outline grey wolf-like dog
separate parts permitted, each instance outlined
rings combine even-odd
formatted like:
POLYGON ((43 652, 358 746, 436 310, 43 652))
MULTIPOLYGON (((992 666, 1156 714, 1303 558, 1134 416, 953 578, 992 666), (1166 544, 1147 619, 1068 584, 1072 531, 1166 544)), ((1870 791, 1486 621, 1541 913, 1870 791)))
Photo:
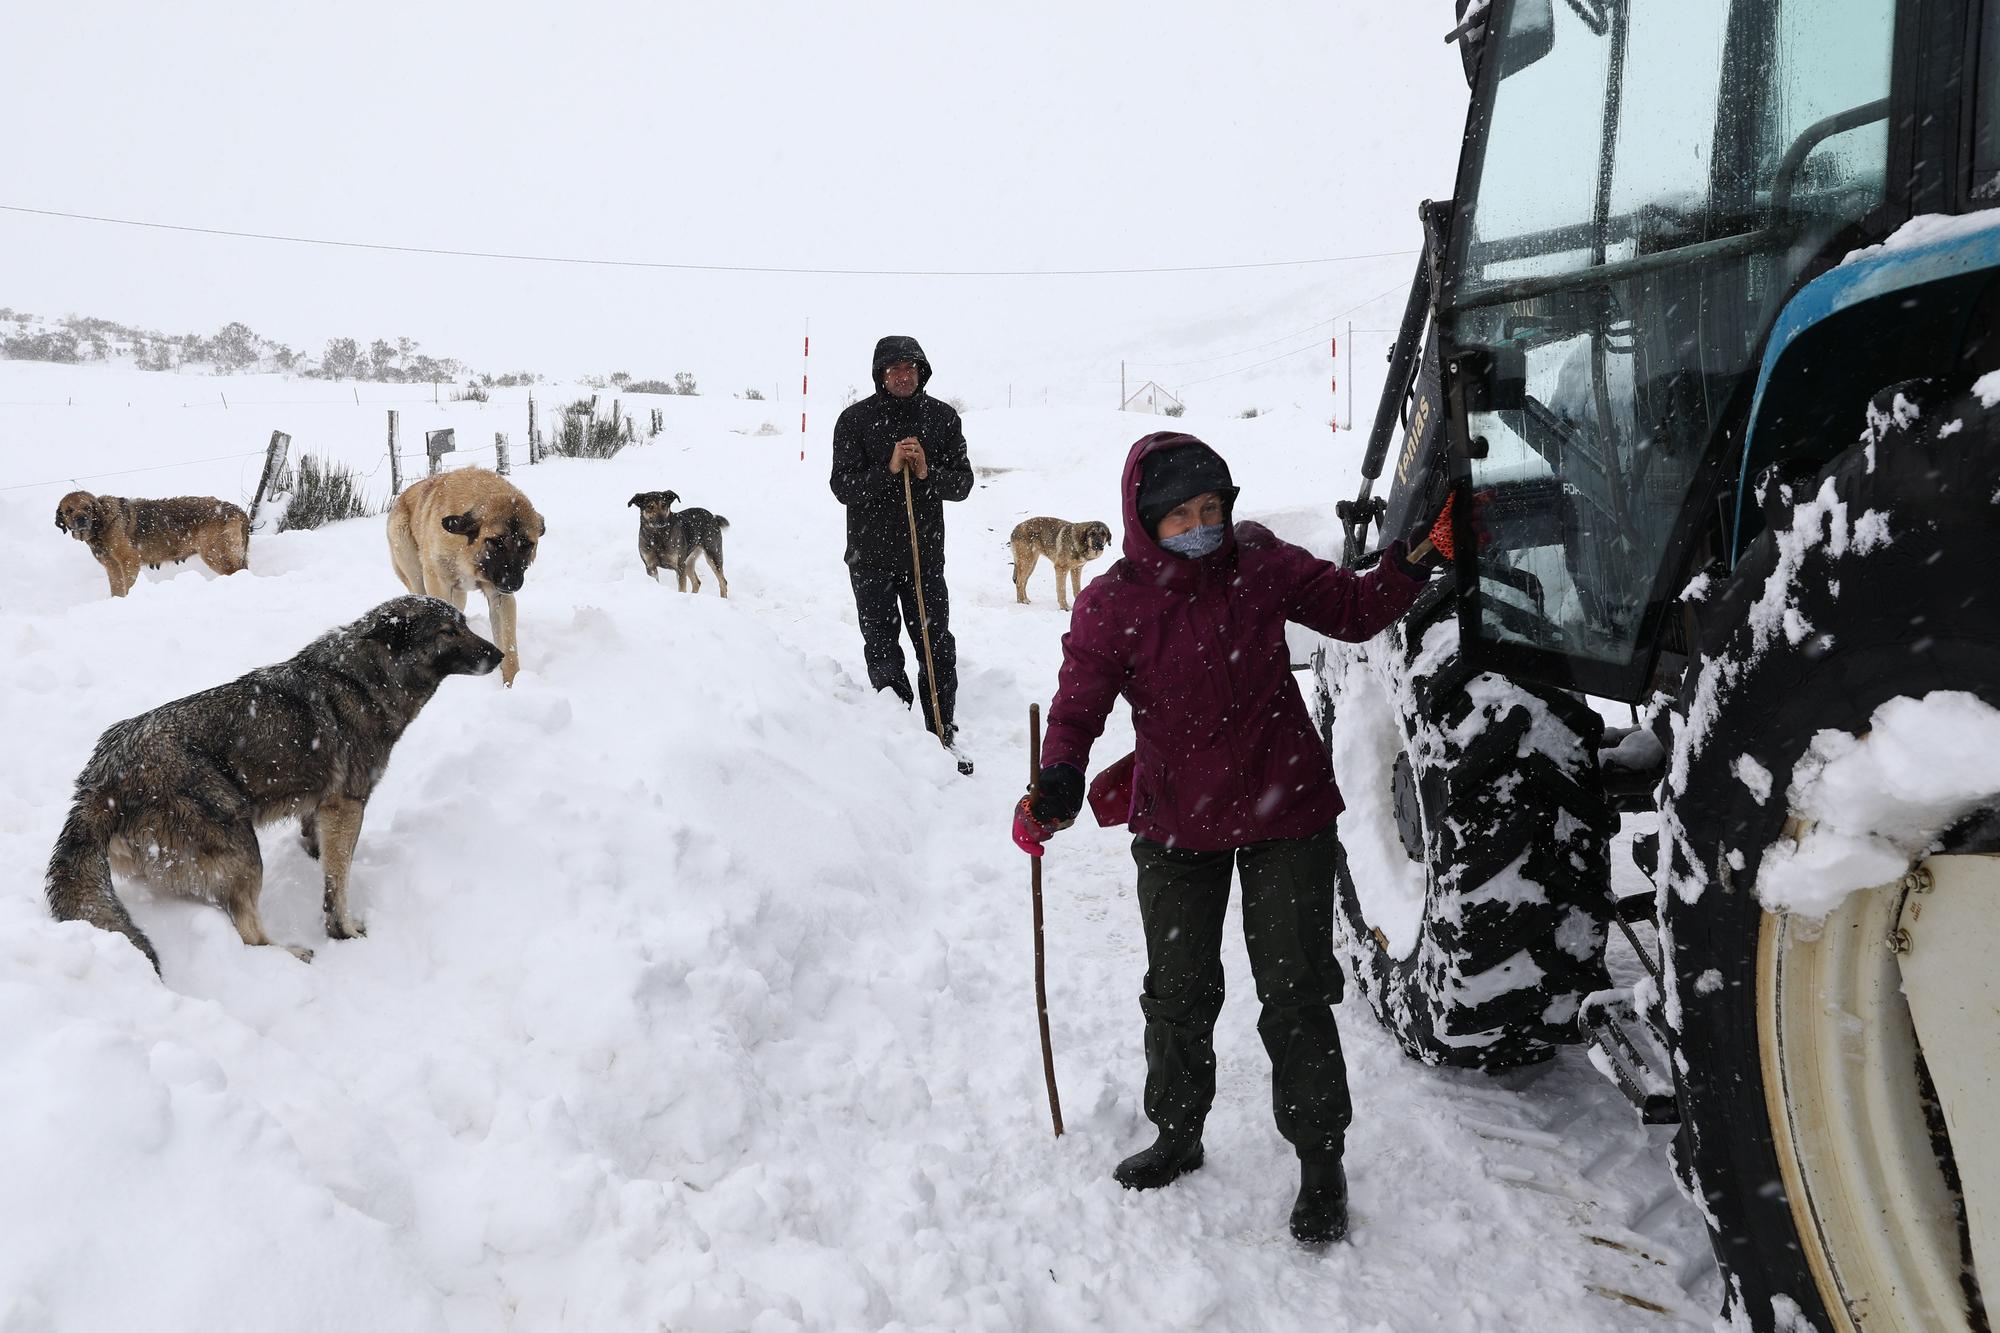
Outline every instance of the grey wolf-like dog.
MULTIPOLYGON (((362 617, 313 641, 292 658, 114 724, 103 733, 76 783, 74 803, 54 848, 45 883, 49 908, 58 920, 82 920, 128 937, 159 971, 159 956, 113 889, 112 871, 165 891, 213 900, 227 912, 245 945, 270 945, 258 912, 263 870, 256 828, 295 815, 308 851, 323 862, 323 914, 328 937, 342 940, 365 933, 347 908, 348 874, 367 802, 386 769, 394 744, 447 676, 488 674, 500 664, 500 650, 468 629, 462 612, 436 597, 405 596, 383 603, 362 617)), ((285 946, 309 962, 309 949, 285 946)))

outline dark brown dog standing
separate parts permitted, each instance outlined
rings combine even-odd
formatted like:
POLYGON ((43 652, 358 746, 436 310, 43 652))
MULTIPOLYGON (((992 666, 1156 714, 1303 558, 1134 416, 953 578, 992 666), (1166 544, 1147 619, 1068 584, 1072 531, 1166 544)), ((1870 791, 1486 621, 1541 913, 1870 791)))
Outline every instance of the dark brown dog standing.
POLYGON ((388 539, 395 570, 408 591, 442 598, 463 611, 469 590, 478 589, 487 600, 493 638, 503 654, 500 668, 503 682, 511 686, 519 668, 514 595, 521 587, 547 525, 524 494, 495 472, 465 467, 411 484, 394 502, 387 520, 388 539))
POLYGON ((1107 524, 1097 521, 1074 523, 1048 517, 1025 519, 1011 531, 1010 544, 1013 556, 1017 603, 1028 603, 1026 585, 1040 557, 1046 556, 1056 568, 1058 607, 1067 611, 1069 605, 1066 581, 1079 594, 1081 589, 1081 568, 1089 561, 1098 557, 1112 543, 1112 534, 1107 524))
POLYGON ((728 598, 728 586, 723 564, 722 531, 729 526, 727 519, 695 506, 675 512, 671 506, 681 498, 670 490, 633 494, 627 505, 640 509, 639 551, 647 573, 657 580, 659 568, 665 567, 676 573, 678 590, 698 593, 701 585, 695 564, 697 554, 704 556, 718 581, 722 598, 728 598))
POLYGON ((134 499, 73 491, 59 501, 54 522, 58 529, 85 543, 108 575, 112 596, 125 597, 136 582, 141 567, 178 563, 198 554, 215 573, 226 576, 247 568, 249 517, 239 506, 211 497, 186 496, 163 499, 134 499))

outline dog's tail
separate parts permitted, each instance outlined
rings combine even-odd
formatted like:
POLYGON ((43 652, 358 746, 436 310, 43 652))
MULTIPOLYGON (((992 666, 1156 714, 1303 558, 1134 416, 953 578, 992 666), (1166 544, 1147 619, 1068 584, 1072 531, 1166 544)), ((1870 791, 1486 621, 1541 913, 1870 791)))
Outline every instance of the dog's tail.
POLYGON ((728 520, 724 517, 720 515, 715 515, 715 523, 718 529, 727 529, 730 525, 728 520))
POLYGON ((50 910, 57 920, 84 920, 102 929, 125 935, 148 959, 157 974, 161 970, 157 952, 117 896, 112 883, 107 849, 116 817, 112 804, 96 794, 80 793, 57 839, 47 873, 46 894, 50 910))
POLYGON ((225 516, 224 525, 231 556, 230 562, 236 567, 231 572, 248 568, 248 555, 251 536, 250 515, 239 507, 230 505, 225 516))

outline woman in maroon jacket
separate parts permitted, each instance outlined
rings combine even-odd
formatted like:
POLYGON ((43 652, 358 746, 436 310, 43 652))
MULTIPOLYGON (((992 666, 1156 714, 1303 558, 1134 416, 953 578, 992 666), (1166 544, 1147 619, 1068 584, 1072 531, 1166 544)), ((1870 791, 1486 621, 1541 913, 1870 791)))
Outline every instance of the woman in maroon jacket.
POLYGON ((1201 1134, 1216 1089, 1212 1031, 1225 995, 1220 949, 1232 864, 1242 879, 1245 934, 1261 1009, 1259 1031, 1272 1063, 1275 1122, 1302 1160, 1302 1185, 1289 1225, 1301 1243, 1325 1244, 1346 1232, 1346 1183, 1340 1159, 1351 1111, 1333 1006, 1343 989, 1332 945, 1336 818, 1343 807, 1328 759, 1290 672, 1284 625, 1291 620, 1335 638, 1360 642, 1384 630, 1412 604, 1430 571, 1394 542, 1371 572, 1359 575, 1278 539, 1262 525, 1230 521, 1237 490, 1221 457, 1192 435, 1156 432, 1134 443, 1123 473, 1124 558, 1092 582, 1075 602, 1035 793, 1016 808, 1015 840, 1032 855, 1082 809, 1089 752, 1117 696, 1131 705, 1136 741, 1128 810, 1148 962, 1142 997, 1147 1071, 1143 1109, 1159 1131, 1156 1143, 1119 1163, 1114 1178, 1130 1189, 1162 1187, 1202 1163, 1201 1134))

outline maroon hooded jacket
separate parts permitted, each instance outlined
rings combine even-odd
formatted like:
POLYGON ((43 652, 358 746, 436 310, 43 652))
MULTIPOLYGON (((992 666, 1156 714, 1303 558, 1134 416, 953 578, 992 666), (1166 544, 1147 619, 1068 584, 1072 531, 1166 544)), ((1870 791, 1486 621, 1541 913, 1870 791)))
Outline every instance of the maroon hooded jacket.
POLYGON ((1130 450, 1123 476, 1123 559, 1092 581, 1074 603, 1057 693, 1050 710, 1042 761, 1087 771, 1089 753, 1117 696, 1125 697, 1132 709, 1137 744, 1129 823, 1141 837, 1197 851, 1227 850, 1263 840, 1309 836, 1327 826, 1343 808, 1327 754, 1290 671, 1284 624, 1292 620, 1338 640, 1363 641, 1379 633, 1411 606, 1423 585, 1386 557, 1367 574, 1357 574, 1283 541, 1256 523, 1231 523, 1218 550, 1193 561, 1160 548, 1136 513, 1141 464, 1151 453, 1197 442, 1186 434, 1162 432, 1143 437, 1130 450))

